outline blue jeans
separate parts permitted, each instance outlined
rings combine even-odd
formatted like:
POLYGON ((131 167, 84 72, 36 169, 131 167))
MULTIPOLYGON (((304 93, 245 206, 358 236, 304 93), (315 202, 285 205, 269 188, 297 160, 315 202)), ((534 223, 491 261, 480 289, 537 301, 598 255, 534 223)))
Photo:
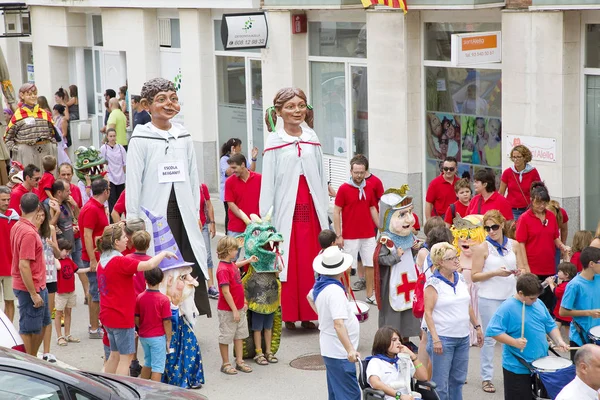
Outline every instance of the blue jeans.
POLYGON ((326 374, 328 390, 328 400, 361 400, 361 391, 358 384, 355 364, 345 359, 336 359, 323 356, 325 367, 326 365, 326 374))
POLYGON ((514 220, 517 221, 522 214, 527 210, 527 208, 523 208, 519 209, 516 208, 512 208, 512 212, 514 220))
POLYGON ((202 234, 204 239, 206 251, 207 253, 207 266, 208 270, 213 268, 213 264, 211 252, 211 248, 210 235, 208 228, 208 224, 204 224, 203 228, 202 229, 202 234))
MULTIPOLYGON (((493 379, 494 369, 493 362, 494 348, 496 340, 491 337, 485 336, 484 343, 480 353, 481 366, 480 371, 482 381, 493 379)), ((479 297, 478 304, 479 312, 481 317, 482 329, 484 333, 492 317, 498 308, 503 302, 503 300, 499 300, 487 299, 479 297)))
POLYGON ((82 243, 80 238, 76 239, 75 239, 73 244, 73 248, 71 252, 71 257, 72 259, 79 268, 84 268, 83 266, 81 257, 82 253, 82 243))
POLYGON ((468 335, 462 338, 458 338, 438 336, 442 343, 443 351, 441 355, 433 352, 433 341, 429 332, 428 334, 429 338, 427 348, 432 364, 432 379, 437 385, 437 391, 441 400, 463 400, 462 388, 467 377, 469 356, 470 339, 468 335))

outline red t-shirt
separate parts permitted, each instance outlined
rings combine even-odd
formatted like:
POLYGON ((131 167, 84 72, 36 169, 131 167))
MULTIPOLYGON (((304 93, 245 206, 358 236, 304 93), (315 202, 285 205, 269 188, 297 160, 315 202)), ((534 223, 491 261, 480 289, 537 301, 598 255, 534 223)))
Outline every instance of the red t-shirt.
MULTIPOLYGON (((259 202, 261 183, 262 178, 261 174, 249 170, 249 176, 246 182, 239 178, 235 175, 231 175, 225 182, 225 189, 224 200, 227 202, 232 202, 247 215, 254 214, 259 215, 259 202)), ((246 224, 242 220, 235 216, 230 208, 228 212, 229 220, 227 230, 234 232, 244 232, 246 228, 246 224)))
MULTIPOLYGON (((72 197, 81 211, 82 206, 83 208, 82 197, 81 192, 78 186, 73 184, 70 184, 71 194, 72 197)), ((78 232, 74 234, 74 239, 78 239, 81 237, 79 232, 78 232)))
POLYGON ((71 258, 59 259, 61 269, 57 271, 57 293, 61 294, 66 293, 71 293, 75 291, 75 274, 78 269, 78 267, 71 258))
POLYGON ((578 272, 580 272, 584 269, 583 268, 580 258, 581 254, 581 252, 574 252, 570 260, 570 262, 574 264, 576 267, 578 272))
MULTIPOLYGON (((31 193, 21 184, 19 184, 12 188, 9 205, 9 209, 10 208, 14 209, 19 215, 22 215, 20 205, 20 201, 23 195, 27 193, 31 193)), ((38 189, 34 188, 30 191, 39 196, 38 189)))
MULTIPOLYGON (((87 203, 83 207, 80 212, 78 221, 82 242, 82 260, 86 261, 90 261, 86 248, 84 237, 85 228, 91 229, 93 231, 92 236, 94 247, 98 237, 102 236, 105 228, 109 225, 105 210, 104 205, 100 203, 92 196, 87 203)), ((95 252, 96 256, 96 260, 99 260, 99 253, 95 252)))
POLYGON ((414 213, 412 214, 415 221, 413 228, 418 231, 419 229, 420 231, 420 224, 419 219, 417 214, 414 213))
POLYGON ((126 214, 126 198, 125 196, 126 190, 123 190, 113 208, 119 215, 121 215, 125 216, 126 214))
POLYGON ((42 202, 46 199, 48 198, 45 191, 48 190, 50 193, 52 190, 52 186, 55 182, 55 178, 53 174, 49 172, 44 172, 39 183, 39 196, 40 202, 42 202))
POLYGON ((556 247, 554 241, 558 236, 558 227, 555 215, 550 211, 546 210, 545 224, 538 218, 534 215, 533 210, 529 209, 517 220, 516 235, 516 240, 520 243, 524 244, 530 269, 533 274, 540 275, 551 275, 555 274, 555 257, 556 247))
MULTIPOLYGON (((143 271, 137 271, 134 276, 134 288, 136 296, 145 291, 146 289, 146 283, 143 271)), ((126 255, 124 251, 123 255, 129 258, 139 261, 146 261, 153 258, 147 254, 134 252, 126 255)))
POLYGON ((443 216, 449 205, 457 200, 454 185, 459 178, 455 176, 452 183, 447 182, 442 174, 430 181, 426 194, 426 202, 433 204, 432 212, 431 216, 443 216))
MULTIPOLYGON (((4 218, 0 218, 0 276, 11 276, 12 256, 11 244, 10 239, 10 232, 12 228, 16 223, 16 220, 9 220, 4 218)), ((12 215, 12 211, 8 210, 4 214, 5 216, 12 215)), ((6 289, 11 291, 11 288, 6 289)))
MULTIPOLYGON (((218 284, 220 288, 228 284, 231 295, 238 310, 241 310, 244 306, 245 301, 244 294, 244 289, 241 280, 239 268, 232 262, 220 261, 217 270, 216 276, 218 284)), ((217 306, 218 310, 232 311, 225 299, 222 293, 219 297, 217 306)))
POLYGON ((206 201, 210 199, 210 195, 207 186, 203 183, 200 188, 200 207, 199 216, 203 227, 206 222, 207 218, 206 211, 206 201))
MULTIPOLYGON (((453 203, 455 208, 455 212, 454 214, 455 216, 459 215, 464 218, 467 214, 468 216, 467 211, 468 205, 465 205, 458 200, 453 203)), ((444 221, 452 225, 453 223, 453 217, 452 210, 450 206, 449 205, 447 210, 445 214, 444 221)))
POLYGON ((135 307, 135 316, 139 317, 139 328, 138 335, 143 338, 159 337, 165 335, 163 320, 170 320, 172 315, 169 298, 158 290, 147 289, 137 296, 135 307))
POLYGON ((572 321, 572 317, 568 316, 560 316, 559 311, 565 291, 566 288, 569 281, 565 281, 556 286, 555 291, 554 289, 554 294, 556 298, 556 303, 554 311, 554 315, 558 318, 563 321, 570 322, 572 321))
POLYGON ((375 175, 371 174, 368 178, 365 178, 367 186, 373 191, 374 198, 376 210, 379 211, 379 202, 384 193, 384 187, 382 181, 375 175))
POLYGON ((135 324, 134 316, 135 312, 136 298, 133 283, 133 277, 137 270, 139 261, 134 259, 122 256, 113 257, 104 267, 101 263, 98 264, 97 273, 98 287, 100 294, 100 312, 99 316, 104 326, 111 328, 133 328, 135 324))
POLYGON ((36 292, 38 292, 46 287, 46 267, 42 243, 37 228, 29 221, 22 218, 15 224, 10 233, 10 239, 12 254, 11 274, 13 279, 13 289, 28 291, 22 279, 19 267, 20 260, 29 260, 32 277, 36 292))
POLYGON ((536 181, 541 181, 538 171, 535 168, 529 172, 521 175, 514 172, 511 168, 507 168, 502 172, 501 181, 507 185, 507 191, 506 198, 513 209, 514 208, 524 208, 528 207, 530 200, 530 188, 532 183, 536 181), (522 176, 522 181, 520 181, 520 176, 522 176))
POLYGON ((511 206, 506 199, 497 192, 493 192, 491 196, 487 200, 483 200, 483 196, 479 194, 473 197, 470 202, 465 215, 477 214, 484 215, 488 211, 493 209, 497 210, 503 215, 506 220, 510 220, 514 219, 511 206))
POLYGON ((375 205, 375 200, 373 197, 373 191, 365 189, 365 197, 359 200, 359 189, 347 183, 343 183, 339 188, 335 200, 335 205, 341 208, 342 224, 342 235, 344 239, 361 239, 375 237, 375 227, 371 215, 370 207, 375 205))

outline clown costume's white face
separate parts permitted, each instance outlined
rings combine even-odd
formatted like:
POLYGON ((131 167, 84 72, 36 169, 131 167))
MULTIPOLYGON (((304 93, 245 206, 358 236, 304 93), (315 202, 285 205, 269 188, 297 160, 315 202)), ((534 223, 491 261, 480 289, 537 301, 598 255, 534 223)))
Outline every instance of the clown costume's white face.
POLYGON ((412 227, 414 226, 415 220, 413 216, 413 208, 411 205, 410 207, 394 211, 390 220, 389 229, 391 232, 400 236, 407 236, 412 233, 412 227))

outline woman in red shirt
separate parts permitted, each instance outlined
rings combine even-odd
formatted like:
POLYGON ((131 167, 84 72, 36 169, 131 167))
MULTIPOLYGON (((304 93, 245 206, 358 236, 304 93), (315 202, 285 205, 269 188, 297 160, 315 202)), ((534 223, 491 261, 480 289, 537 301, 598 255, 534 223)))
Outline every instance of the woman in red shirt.
POLYGON ((523 145, 516 145, 511 151, 511 158, 513 165, 503 171, 499 191, 500 194, 506 197, 512 208, 513 215, 515 220, 528 209, 530 199, 530 189, 532 182, 541 181, 540 176, 536 168, 529 164, 532 159, 532 155, 529 149, 523 145), (508 194, 505 193, 508 189, 508 194))
POLYGON ((128 376, 129 368, 135 352, 134 340, 135 312, 136 295, 135 294, 133 278, 136 272, 150 270, 158 266, 165 257, 169 258, 176 257, 174 253, 164 251, 146 261, 141 261, 126 257, 121 254, 127 247, 128 238, 121 223, 109 225, 105 228, 102 236, 97 241, 97 251, 101 254, 97 269, 97 273, 100 296, 100 319, 109 336, 110 348, 110 356, 105 366, 105 372, 128 376))
MULTIPOLYGON (((557 248, 564 252, 569 252, 570 248, 562 243, 560 239, 558 225, 555 215, 546 208, 550 200, 547 188, 543 182, 535 182, 531 185, 530 192, 531 207, 521 215, 517 223, 516 239, 522 246, 522 264, 542 281, 555 274, 555 249, 557 248)), ((553 310, 553 294, 547 287, 539 298, 546 306, 551 314, 553 310)))

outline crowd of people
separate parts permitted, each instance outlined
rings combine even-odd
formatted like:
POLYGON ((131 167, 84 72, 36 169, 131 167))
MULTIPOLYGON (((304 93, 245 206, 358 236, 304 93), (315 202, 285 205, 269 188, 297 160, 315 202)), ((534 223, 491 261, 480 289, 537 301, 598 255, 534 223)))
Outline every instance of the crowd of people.
POLYGON ((99 180, 86 176, 72 184, 74 169, 65 149, 70 145, 69 121, 79 118, 77 87, 56 91, 54 111, 47 110, 34 85, 24 85, 19 92, 21 105, 10 117, 4 141, 11 157, 25 166, 14 187, 0 186, 0 248, 0 278, 6 315, 13 321, 18 301, 19 327, 27 352, 35 356, 43 341, 42 357, 51 363, 52 317, 58 346, 76 345, 81 340, 71 334, 72 308, 76 306, 75 275, 81 280, 89 310, 89 339, 101 339, 105 347, 105 371, 196 388, 204 383, 199 345, 191 379, 171 374, 181 360, 172 343, 194 335, 184 303, 161 293, 170 270, 188 268, 179 275, 190 287, 195 286, 191 314, 212 316, 209 298, 217 299, 222 374, 252 373, 243 356, 243 341, 254 331, 257 365, 265 366, 278 361, 271 346, 274 313, 249 312, 240 269, 260 262, 256 255, 242 254, 238 242, 251 222, 266 216, 284 239, 277 251, 275 281, 281 281, 281 319, 287 329, 320 329, 319 344, 326 368, 329 399, 361 399, 354 363, 359 359, 360 308, 353 292, 365 290, 364 302, 380 308, 379 321, 365 375, 369 386, 383 391, 388 399, 413 400, 412 378, 435 381, 440 399, 462 400, 471 346, 480 346, 482 391, 495 393, 493 360, 495 341, 502 343, 502 380, 506 399, 531 399, 531 376, 525 364, 547 356, 550 345, 570 354, 577 368, 577 379, 563 390, 571 394, 577 387, 597 395, 600 384, 594 374, 600 366, 597 348, 587 346, 589 331, 600 323, 600 232, 577 231, 568 247, 568 214, 551 197, 537 170, 531 164, 531 152, 521 144, 511 150, 512 165, 503 172, 499 189, 492 170, 477 169, 471 181, 456 177, 458 161, 446 156, 439 175, 428 184, 425 198, 424 241, 416 236, 420 229, 407 186, 385 188, 381 180, 369 171, 369 159, 360 153, 350 160, 349 179, 336 190, 328 184, 323 167, 323 154, 317 133, 312 129, 315 113, 302 89, 280 89, 264 117, 269 134, 262 155, 262 174, 256 171, 259 149, 251 148, 249 160, 242 152, 242 141, 233 137, 221 145, 220 194, 225 210, 225 235, 216 248, 219 264, 214 274, 210 243, 216 232, 214 210, 207 187, 198 180, 198 168, 190 134, 171 120, 180 110, 173 83, 159 78, 146 82, 139 96, 129 96, 127 87, 106 91, 105 143, 99 153, 107 161, 107 175, 99 180), (142 364, 137 359, 138 336, 145 355, 142 364), (329 196, 335 197, 332 220, 328 218, 329 196), (133 133, 128 137, 129 109, 133 114, 133 133), (229 358, 229 344, 236 348, 234 365, 229 358), (567 345, 559 329, 569 326, 567 345), (261 348, 261 331, 265 336, 265 351, 261 348), (176 246, 164 246, 159 237, 176 246), (410 339, 419 338, 418 348, 410 339))

